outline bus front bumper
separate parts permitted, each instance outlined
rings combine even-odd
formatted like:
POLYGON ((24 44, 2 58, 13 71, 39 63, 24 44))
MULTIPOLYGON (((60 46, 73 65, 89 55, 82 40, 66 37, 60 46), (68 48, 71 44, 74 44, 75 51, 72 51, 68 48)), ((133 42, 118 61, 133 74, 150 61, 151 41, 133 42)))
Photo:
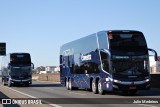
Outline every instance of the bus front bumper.
POLYGON ((11 84, 32 84, 32 79, 28 79, 20 80, 12 79, 10 80, 11 84))
POLYGON ((150 81, 148 80, 143 80, 145 81, 140 81, 126 82, 119 82, 115 81, 117 82, 114 81, 112 86, 114 90, 146 90, 150 89, 150 81))

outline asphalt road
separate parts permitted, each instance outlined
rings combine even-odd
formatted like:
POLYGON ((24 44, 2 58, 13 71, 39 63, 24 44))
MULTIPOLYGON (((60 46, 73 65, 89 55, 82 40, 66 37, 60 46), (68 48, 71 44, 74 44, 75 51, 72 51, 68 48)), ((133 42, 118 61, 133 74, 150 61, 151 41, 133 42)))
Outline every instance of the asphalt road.
MULTIPOLYGON (((152 100, 157 101, 157 100, 152 98, 157 98, 160 102, 160 94, 160 89, 152 89, 148 91, 138 91, 138 93, 136 95, 132 96, 127 94, 123 94, 120 92, 113 92, 107 93, 104 95, 94 94, 91 92, 83 89, 70 91, 63 87, 58 83, 48 82, 33 82, 33 83, 30 87, 26 87, 16 86, 12 87, 2 86, 1 82, 0 85, 1 92, 0 97, 1 98, 3 98, 3 91, 5 91, 5 93, 19 94, 19 98, 31 98, 42 99, 43 104, 44 103, 47 103, 48 106, 61 107, 98 107, 123 107, 160 107, 160 103, 158 104, 143 103, 133 104, 134 100, 136 101, 140 99, 141 102, 145 100, 152 100), (106 101, 107 101, 107 105, 102 103, 106 101), (120 104, 114 104, 118 102, 123 102, 120 104), (129 105, 128 103, 129 101, 129 105)), ((17 98, 15 95, 8 95, 9 98, 17 98)), ((33 106, 32 104, 31 107, 33 106)))

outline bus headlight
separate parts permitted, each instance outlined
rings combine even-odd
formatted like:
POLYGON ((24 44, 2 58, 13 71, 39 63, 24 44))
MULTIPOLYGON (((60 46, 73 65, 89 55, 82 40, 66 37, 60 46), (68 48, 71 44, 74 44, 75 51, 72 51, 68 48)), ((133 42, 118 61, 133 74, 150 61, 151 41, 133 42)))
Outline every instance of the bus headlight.
POLYGON ((151 79, 146 79, 145 82, 149 82, 150 80, 151 79))
POLYGON ((120 83, 122 81, 116 80, 114 79, 115 84, 116 83, 120 83))
POLYGON ((108 81, 113 81, 113 79, 109 77, 104 80, 108 81))
POLYGON ((149 82, 150 81, 150 77, 148 76, 146 77, 145 78, 145 82, 149 82))
POLYGON ((106 78, 107 83, 109 80, 109 78, 106 78))

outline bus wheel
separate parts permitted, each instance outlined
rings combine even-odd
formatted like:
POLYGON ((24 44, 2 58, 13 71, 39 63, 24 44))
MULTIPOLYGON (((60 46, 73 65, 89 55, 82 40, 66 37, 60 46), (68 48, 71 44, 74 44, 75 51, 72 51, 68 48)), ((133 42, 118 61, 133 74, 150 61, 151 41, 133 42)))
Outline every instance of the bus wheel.
POLYGON ((68 91, 69 89, 69 83, 67 79, 66 79, 65 83, 66 81, 66 87, 68 91))
POLYGON ((72 90, 72 86, 71 79, 69 79, 68 86, 69 90, 72 90))
POLYGON ((10 79, 8 82, 8 87, 11 87, 12 85, 10 79))
POLYGON ((104 94, 104 90, 102 88, 101 81, 99 79, 98 84, 98 93, 102 95, 104 94))
POLYGON ((97 85, 93 80, 92 82, 92 92, 95 94, 97 94, 97 85))
POLYGON ((5 86, 6 85, 3 79, 2 82, 3 86, 5 86))

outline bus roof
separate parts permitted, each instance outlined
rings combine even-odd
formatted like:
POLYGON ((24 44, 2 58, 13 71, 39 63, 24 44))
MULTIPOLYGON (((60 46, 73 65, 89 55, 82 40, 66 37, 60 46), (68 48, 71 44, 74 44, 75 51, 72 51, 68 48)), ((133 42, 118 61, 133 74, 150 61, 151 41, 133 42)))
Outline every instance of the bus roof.
POLYGON ((128 32, 133 33, 133 32, 136 33, 134 32, 140 33, 142 32, 135 30, 105 30, 103 31, 99 31, 102 32, 114 32, 115 33, 117 32, 128 33, 126 32, 130 33, 128 32))
MULTIPOLYGON (((130 33, 128 32, 133 33, 142 33, 142 32, 135 30, 102 30, 104 31, 100 31, 96 32, 96 33, 103 32, 110 33, 108 32, 112 33, 110 32, 115 33, 117 32, 118 33, 128 33, 126 32, 130 33)), ((94 33, 80 38, 77 38, 77 39, 66 43, 61 46, 62 47, 67 44, 69 43, 73 43, 73 42, 81 39, 86 37, 91 36, 94 34, 96 34, 94 33)))
POLYGON ((12 53, 8 53, 11 54, 28 54, 30 53, 22 52, 16 52, 12 53))

